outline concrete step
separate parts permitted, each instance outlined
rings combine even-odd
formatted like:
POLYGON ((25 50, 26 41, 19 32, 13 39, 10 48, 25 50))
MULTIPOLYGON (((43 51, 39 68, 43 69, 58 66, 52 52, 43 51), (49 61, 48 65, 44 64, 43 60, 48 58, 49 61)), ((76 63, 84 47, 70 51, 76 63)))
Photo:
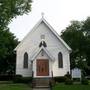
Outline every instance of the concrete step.
POLYGON ((49 78, 37 78, 33 79, 34 86, 37 87, 49 87, 49 78))

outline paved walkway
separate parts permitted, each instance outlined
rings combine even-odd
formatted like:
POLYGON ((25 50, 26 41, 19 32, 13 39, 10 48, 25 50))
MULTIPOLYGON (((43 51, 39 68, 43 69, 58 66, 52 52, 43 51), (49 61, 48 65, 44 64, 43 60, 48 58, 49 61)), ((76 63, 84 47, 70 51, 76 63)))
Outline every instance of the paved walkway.
POLYGON ((34 88, 31 90, 50 90, 50 88, 34 88))

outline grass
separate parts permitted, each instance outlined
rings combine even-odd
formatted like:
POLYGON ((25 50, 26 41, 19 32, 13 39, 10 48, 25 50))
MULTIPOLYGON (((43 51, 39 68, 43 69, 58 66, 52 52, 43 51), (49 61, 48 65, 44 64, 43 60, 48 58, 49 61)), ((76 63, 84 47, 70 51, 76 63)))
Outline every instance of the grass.
MULTIPOLYGON (((62 83, 60 83, 56 84, 53 88, 53 90, 90 90, 90 84, 88 85, 82 85, 78 84, 70 85, 66 85, 62 83)), ((0 90, 32 90, 30 87, 30 85, 24 84, 19 84, 7 83, 8 84, 3 83, 1 84, 0 85, 0 90)))
POLYGON ((90 90, 90 85, 79 85, 81 84, 73 85, 68 85, 62 84, 58 84, 54 86, 53 89, 54 90, 90 90))
POLYGON ((0 90, 31 90, 30 86, 25 84, 0 84, 0 90))

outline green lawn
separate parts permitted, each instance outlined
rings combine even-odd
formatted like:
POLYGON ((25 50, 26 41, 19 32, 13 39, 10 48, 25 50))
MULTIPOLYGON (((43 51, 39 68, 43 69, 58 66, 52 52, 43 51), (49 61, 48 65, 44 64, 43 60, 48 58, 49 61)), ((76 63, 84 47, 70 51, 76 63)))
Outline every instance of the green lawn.
POLYGON ((62 84, 58 84, 54 86, 53 89, 54 90, 90 90, 90 85, 78 85, 80 84, 76 85, 68 85, 62 84))
POLYGON ((25 84, 0 84, 0 90, 31 90, 30 86, 25 84))
MULTIPOLYGON (((80 84, 76 85, 68 85, 62 84, 58 84, 54 86, 53 89, 54 90, 90 90, 90 85, 78 85, 80 84)), ((25 84, 0 84, 0 90, 31 90, 30 86, 25 84)))

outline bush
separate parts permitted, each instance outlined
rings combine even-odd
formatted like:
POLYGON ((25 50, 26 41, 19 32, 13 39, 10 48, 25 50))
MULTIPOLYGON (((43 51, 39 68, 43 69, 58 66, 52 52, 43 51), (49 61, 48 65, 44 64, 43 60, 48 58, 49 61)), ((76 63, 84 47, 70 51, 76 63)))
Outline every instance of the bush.
POLYGON ((85 78, 89 80, 90 80, 90 76, 86 76, 85 78))
POLYGON ((67 74, 66 73, 64 77, 67 79, 67 78, 71 79, 71 73, 70 75, 68 71, 67 74))
POLYGON ((81 83, 81 84, 86 85, 88 85, 89 84, 88 79, 84 78, 82 78, 81 83))
POLYGON ((64 76, 62 77, 54 77, 54 81, 57 82, 61 83, 59 82, 65 82, 65 77, 64 76))
POLYGON ((13 80, 13 77, 15 76, 11 75, 0 75, 0 81, 8 81, 13 80))
POLYGON ((23 77, 20 75, 16 75, 13 80, 14 83, 31 83, 32 81, 32 77, 23 77))
POLYGON ((65 77, 65 84, 68 85, 72 85, 73 84, 73 80, 71 78, 71 73, 70 75, 68 71, 67 74, 63 77, 65 77))
POLYGON ((73 84, 73 80, 72 80, 68 78, 65 80, 65 84, 68 85, 72 85, 73 84))
POLYGON ((15 77, 14 75, 13 82, 16 83, 20 83, 21 81, 22 75, 16 75, 15 77))
POLYGON ((81 79, 79 78, 73 78, 73 81, 78 82, 80 82, 81 79))

